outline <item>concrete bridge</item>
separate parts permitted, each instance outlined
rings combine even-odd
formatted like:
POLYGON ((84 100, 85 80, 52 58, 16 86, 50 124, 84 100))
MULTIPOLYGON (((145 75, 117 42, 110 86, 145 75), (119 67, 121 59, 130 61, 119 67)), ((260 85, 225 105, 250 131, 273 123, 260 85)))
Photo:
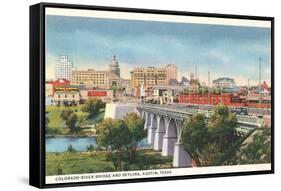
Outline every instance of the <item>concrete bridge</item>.
MULTIPOLYGON (((186 152, 181 141, 181 137, 183 128, 183 121, 190 118, 195 112, 203 113, 208 119, 211 115, 211 111, 201 110, 194 109, 181 106, 148 104, 138 104, 137 109, 142 117, 145 121, 144 127, 148 132, 148 143, 152 145, 154 150, 162 151, 162 156, 173 156, 173 167, 191 167, 192 163, 192 159, 188 152, 186 152)), ((237 115, 238 122, 239 126, 236 130, 236 132, 239 136, 245 134, 254 128, 261 127, 262 123, 262 119, 255 116, 237 115)))

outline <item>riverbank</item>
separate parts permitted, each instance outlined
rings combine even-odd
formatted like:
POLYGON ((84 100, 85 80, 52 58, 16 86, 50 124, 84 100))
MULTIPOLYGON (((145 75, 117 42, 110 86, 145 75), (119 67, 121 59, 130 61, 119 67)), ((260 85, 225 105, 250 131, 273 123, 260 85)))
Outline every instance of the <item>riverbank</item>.
POLYGON ((46 117, 48 118, 48 122, 46 132, 46 137, 91 137, 96 136, 96 132, 95 127, 97 123, 98 123, 104 118, 105 110, 104 108, 100 109, 100 111, 94 116, 89 117, 89 113, 81 110, 82 105, 78 105, 80 106, 68 106, 70 107, 63 106, 57 107, 59 106, 47 106, 46 111, 46 117), (73 132, 70 131, 69 127, 67 127, 65 121, 61 116, 63 111, 70 111, 76 114, 78 118, 77 124, 77 131, 73 132))
POLYGON ((97 137, 97 135, 82 135, 70 134, 68 135, 45 135, 46 138, 86 138, 97 137))
MULTIPOLYGON (((96 151, 92 152, 74 152, 52 153, 46 153, 46 176, 52 175, 75 174, 89 173, 106 172, 113 172, 115 171, 112 161, 108 160, 106 152, 102 151, 96 151)), ((126 162, 126 171, 133 170, 140 170, 157 169, 172 168, 172 157, 165 157, 161 156, 161 152, 155 151, 151 149, 141 149, 137 151, 134 161, 126 162)))
POLYGON ((58 138, 67 137, 65 138, 70 137, 76 138, 83 137, 96 137, 96 130, 92 128, 81 128, 75 132, 71 132, 68 127, 63 127, 61 128, 49 128, 45 135, 46 138, 51 138, 60 137, 58 138))

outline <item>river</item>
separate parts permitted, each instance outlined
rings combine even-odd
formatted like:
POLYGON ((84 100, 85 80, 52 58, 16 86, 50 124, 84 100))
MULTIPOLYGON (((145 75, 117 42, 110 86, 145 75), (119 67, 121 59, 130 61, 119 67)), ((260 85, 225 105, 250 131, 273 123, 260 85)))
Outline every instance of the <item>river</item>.
MULTIPOLYGON (((46 137, 46 152, 63 152, 67 151, 68 146, 71 144, 75 150, 80 151, 85 151, 87 150, 87 146, 91 144, 94 146, 98 145, 97 144, 96 141, 96 137, 46 137)), ((139 148, 150 148, 150 146, 151 145, 147 144, 147 138, 146 138, 139 142, 138 147, 139 148)))

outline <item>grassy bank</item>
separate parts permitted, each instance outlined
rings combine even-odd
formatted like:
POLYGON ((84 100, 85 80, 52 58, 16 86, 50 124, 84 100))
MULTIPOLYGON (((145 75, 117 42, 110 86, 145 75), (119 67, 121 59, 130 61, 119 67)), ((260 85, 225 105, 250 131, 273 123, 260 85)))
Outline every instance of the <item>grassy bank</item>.
MULTIPOLYGON (((106 152, 102 151, 96 151, 95 153, 85 152, 75 152, 53 153, 46 153, 46 175, 71 174, 89 173, 102 172, 111 172, 115 171, 114 167, 111 161, 107 159, 106 152)), ((160 152, 158 152, 148 149, 143 150, 139 150, 136 155, 134 161, 128 162, 126 170, 140 170, 155 169, 172 168, 172 157, 162 157, 160 152)))
POLYGON ((97 115, 90 117, 89 118, 89 113, 81 111, 82 104, 78 106, 66 106, 68 107, 63 106, 57 107, 59 106, 47 106, 46 108, 47 116, 49 120, 47 134, 49 136, 65 135, 76 136, 92 136, 95 134, 93 130, 88 125, 90 126, 95 124, 102 120, 104 116, 105 110, 104 108, 100 110, 100 111, 97 115), (78 117, 84 120, 78 122, 80 127, 79 131, 75 132, 70 132, 69 128, 66 125, 64 120, 62 119, 61 114, 61 113, 66 110, 70 110, 74 112, 78 117))

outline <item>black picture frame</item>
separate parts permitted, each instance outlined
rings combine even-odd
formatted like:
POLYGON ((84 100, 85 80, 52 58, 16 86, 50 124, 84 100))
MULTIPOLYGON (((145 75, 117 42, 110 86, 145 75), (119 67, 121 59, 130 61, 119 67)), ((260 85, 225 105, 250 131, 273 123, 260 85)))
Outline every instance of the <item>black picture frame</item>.
POLYGON ((128 183, 138 182, 159 181, 200 178, 221 177, 232 176, 253 175, 274 173, 275 164, 274 157, 274 18, 271 17, 240 15, 222 14, 210 13, 202 13, 178 11, 164 10, 140 9, 131 8, 111 7, 67 4, 47 3, 40 3, 35 5, 30 6, 30 55, 30 82, 29 80, 30 88, 30 113, 30 136, 29 143, 30 147, 29 160, 29 181, 30 185, 40 188, 48 188, 74 186, 96 185, 105 184, 128 183), (107 181, 87 182, 70 183, 50 184, 45 184, 45 133, 44 129, 45 113, 45 42, 45 8, 61 8, 87 10, 122 11, 121 12, 164 14, 187 16, 194 16, 220 18, 226 18, 255 20, 270 21, 271 23, 271 102, 272 106, 271 115, 271 136, 272 140, 271 149, 271 170, 260 171, 238 172, 222 173, 198 175, 174 176, 166 177, 144 178, 136 179, 114 180, 107 181))

